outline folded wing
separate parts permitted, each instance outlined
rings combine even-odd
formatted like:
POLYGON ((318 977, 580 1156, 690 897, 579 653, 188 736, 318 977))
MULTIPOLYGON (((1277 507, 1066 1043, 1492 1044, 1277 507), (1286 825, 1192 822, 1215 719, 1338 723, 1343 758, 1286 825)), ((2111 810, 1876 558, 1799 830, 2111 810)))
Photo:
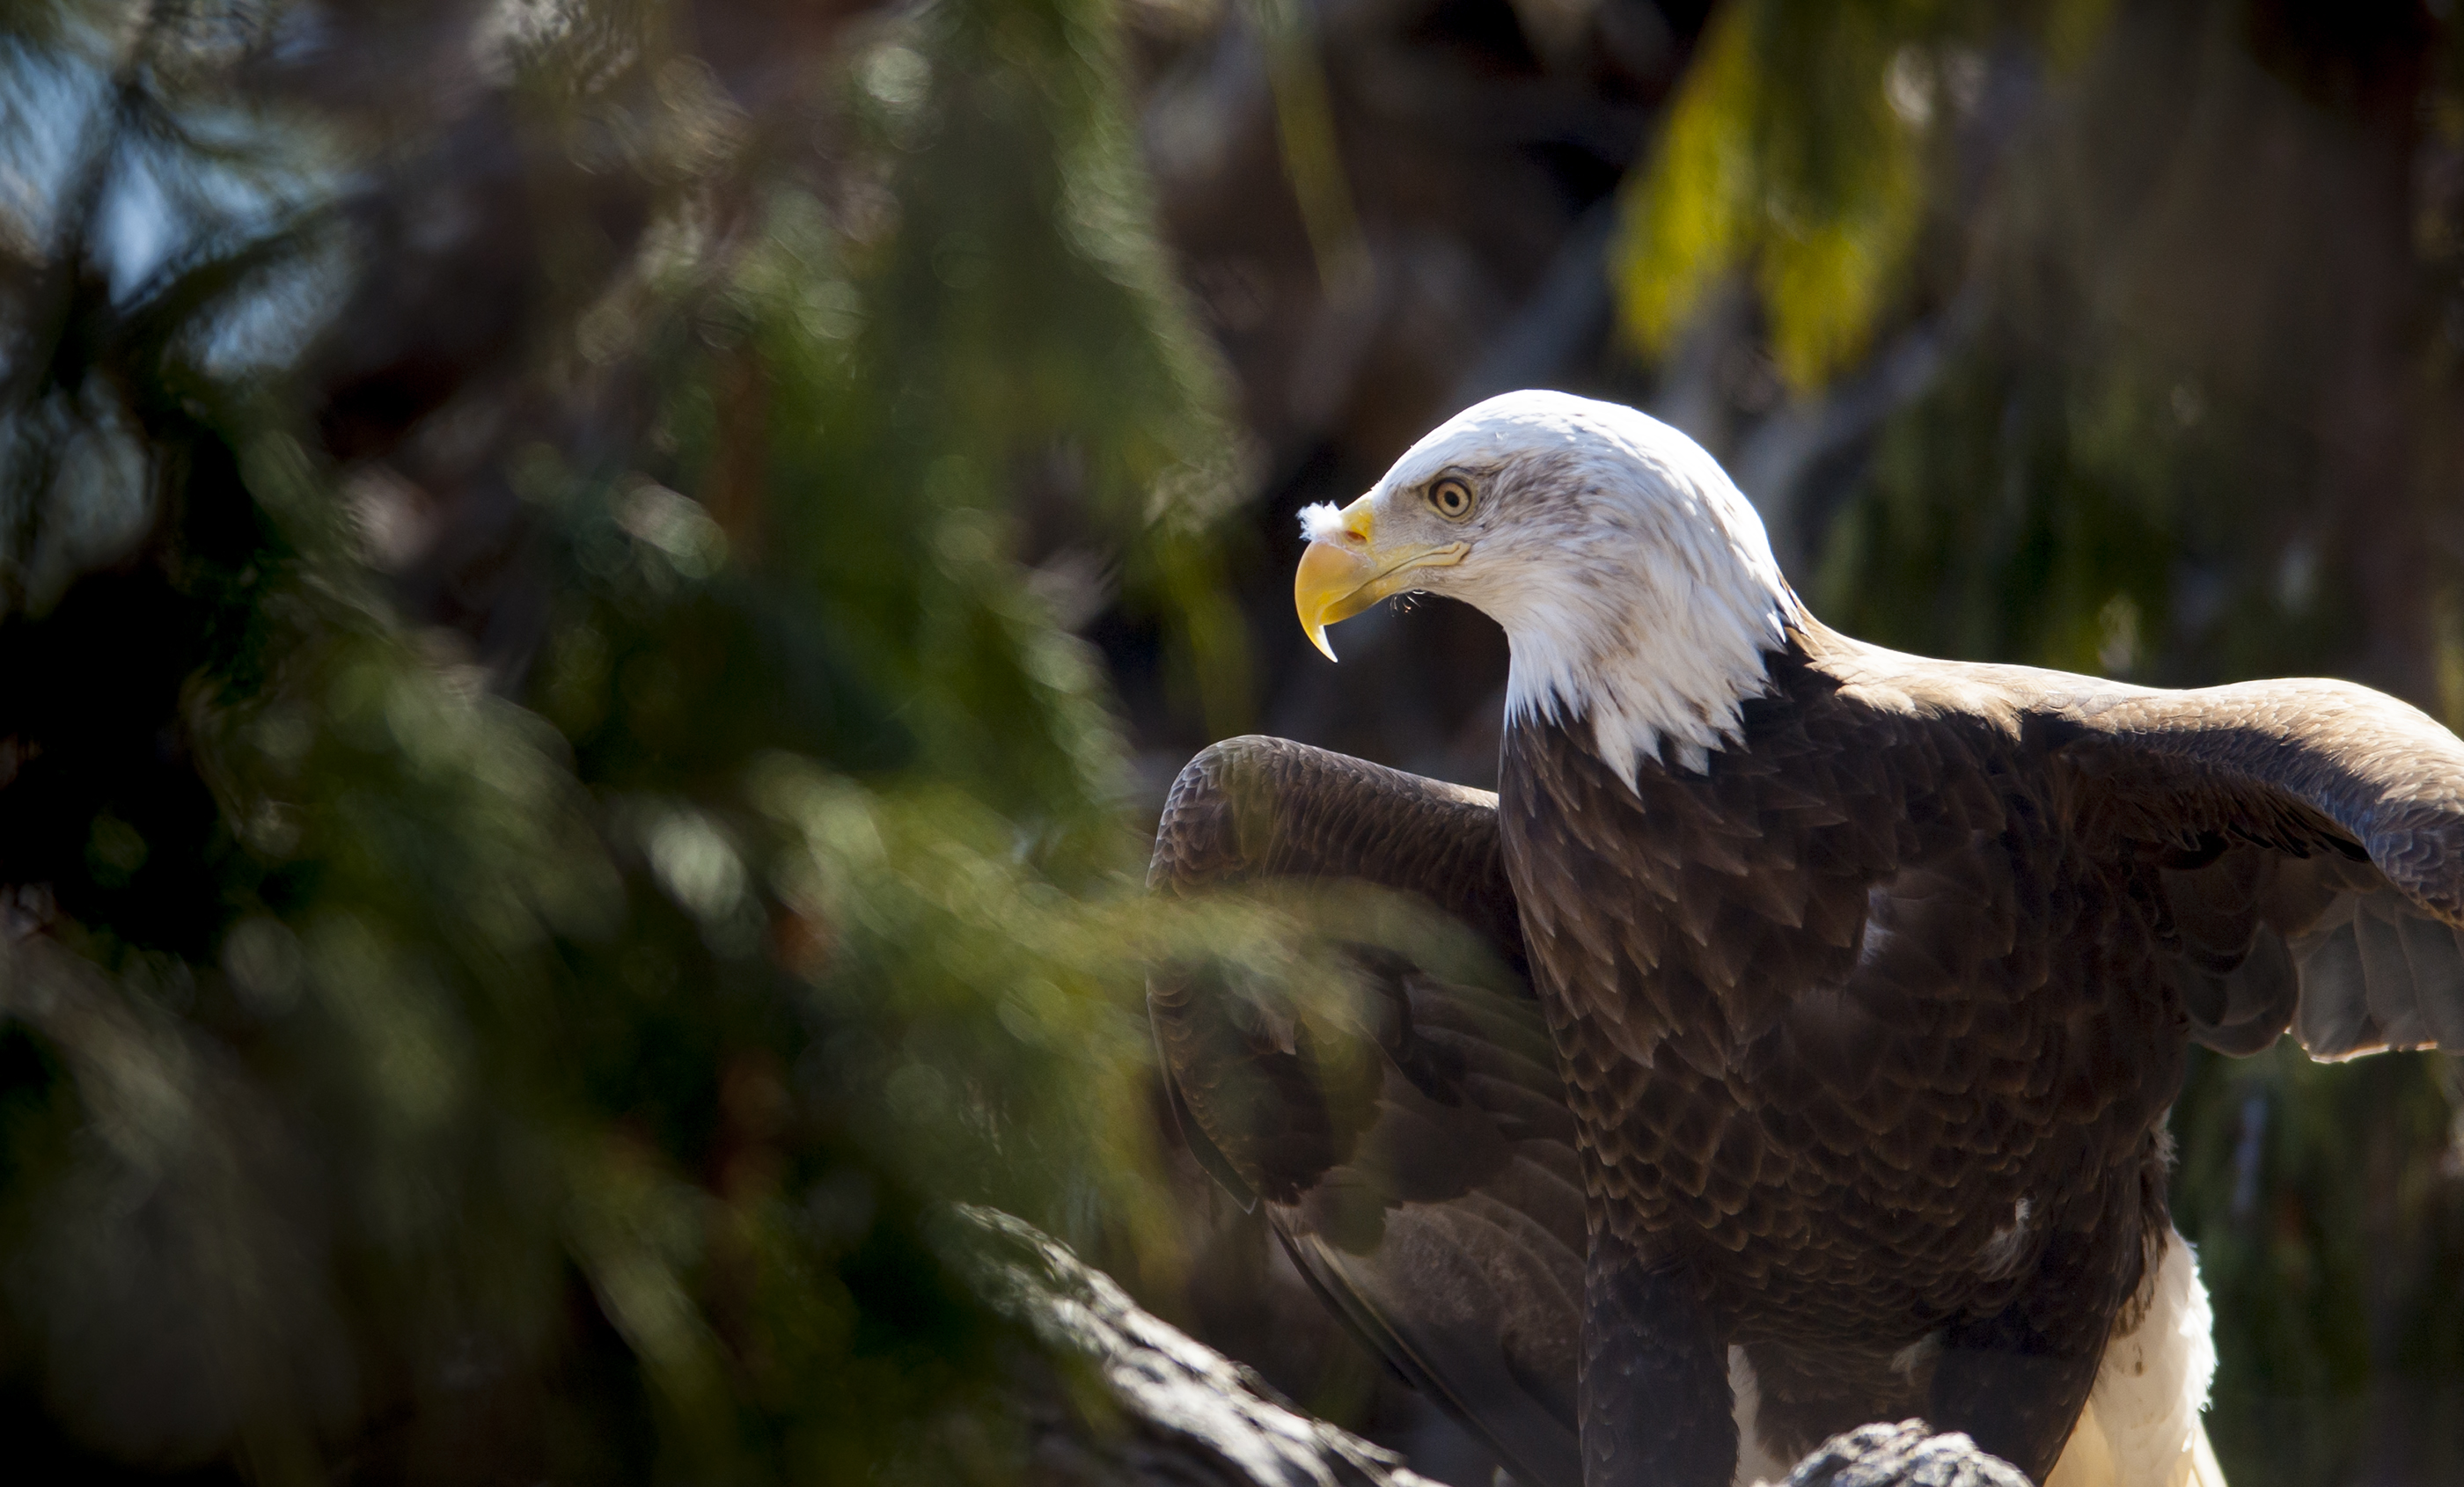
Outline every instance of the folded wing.
POLYGON ((1518 918, 1500 857, 1493 797, 1281 740, 1252 737, 1221 743, 1195 758, 1173 787, 1149 879, 1155 891, 1185 895, 1236 885, 1297 896, 1336 936, 1398 900, 1415 908, 1345 948, 1362 994, 1339 1014, 1294 1007, 1277 987, 1247 986, 1221 967, 1176 966, 1150 980, 1150 1007, 1176 1112, 1199 1159, 1245 1204, 1259 1203, 1304 1276, 1387 1363, 1482 1437, 1529 1487, 1579 1483, 1573 1400, 1585 1226, 1573 1131, 1547 1031, 1526 981, 1518 918))

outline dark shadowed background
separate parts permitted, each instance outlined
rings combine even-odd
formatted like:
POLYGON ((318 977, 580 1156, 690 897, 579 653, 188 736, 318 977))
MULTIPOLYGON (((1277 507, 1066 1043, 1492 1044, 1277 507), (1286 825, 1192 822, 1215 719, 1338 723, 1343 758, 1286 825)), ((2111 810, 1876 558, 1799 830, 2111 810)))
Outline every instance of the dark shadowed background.
MULTIPOLYGON (((1209 956, 1255 976, 1332 974, 1308 926, 1264 904, 1155 905, 1139 891, 1146 833, 1177 765, 1213 737, 1264 730, 1477 785, 1493 782, 1506 646, 1485 619, 1433 600, 1347 623, 1339 668, 1308 651, 1288 607, 1300 504, 1354 495, 1426 426, 1488 392, 1545 384, 1637 403, 1695 434, 1737 475, 1816 613, 1876 642, 2180 686, 2287 672, 2351 676, 2464 723, 2464 29, 2451 2, 1741 0, 943 0, 897 6, 783 0, 0 0, 0 1445, 11 1479, 1111 1481, 1052 1454, 1028 1416, 1101 1438, 1102 1403, 970 1281, 951 1198, 1029 1216, 1309 1408, 1404 1447, 1429 1475, 1485 1485, 1479 1453, 1354 1348, 1174 1145, 1154 1095, 1139 986, 1159 956, 1209 956)), ((2464 1481, 2464 1082, 2424 1055, 2319 1067, 2291 1048, 2198 1061, 2177 1113, 2176 1213, 2213 1290, 2222 1364, 2209 1428, 2237 1487, 2464 1481)))

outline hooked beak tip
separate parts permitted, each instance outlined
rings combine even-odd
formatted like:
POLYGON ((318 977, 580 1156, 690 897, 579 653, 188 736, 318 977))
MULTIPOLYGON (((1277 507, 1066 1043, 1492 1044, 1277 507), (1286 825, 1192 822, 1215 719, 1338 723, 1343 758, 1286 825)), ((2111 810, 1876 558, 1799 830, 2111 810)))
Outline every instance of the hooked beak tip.
POLYGON ((1367 543, 1356 545, 1321 539, 1309 542, 1294 578, 1294 601, 1301 626, 1318 650, 1331 661, 1335 658, 1324 633, 1326 626, 1356 613, 1375 601, 1375 594, 1362 592, 1376 574, 1367 556, 1367 543))

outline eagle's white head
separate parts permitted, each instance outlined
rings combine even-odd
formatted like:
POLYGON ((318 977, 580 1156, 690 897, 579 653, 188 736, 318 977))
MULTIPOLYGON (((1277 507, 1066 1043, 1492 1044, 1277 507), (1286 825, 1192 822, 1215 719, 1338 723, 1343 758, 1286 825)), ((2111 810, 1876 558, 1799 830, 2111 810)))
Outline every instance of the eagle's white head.
POLYGON ((1766 655, 1786 645, 1786 626, 1807 616, 1779 571, 1758 515, 1713 458, 1681 431, 1625 406, 1543 390, 1500 395, 1465 410, 1415 444, 1371 491, 1342 511, 1324 503, 1301 512, 1308 546, 1295 583, 1302 624, 1331 660, 1323 628, 1396 593, 1421 590, 1463 599, 1501 623, 1511 646, 1507 722, 1529 716, 1592 729, 1597 754, 1630 783, 1643 756, 1703 770, 1710 751, 1737 737, 1742 702, 1767 687, 1766 655))

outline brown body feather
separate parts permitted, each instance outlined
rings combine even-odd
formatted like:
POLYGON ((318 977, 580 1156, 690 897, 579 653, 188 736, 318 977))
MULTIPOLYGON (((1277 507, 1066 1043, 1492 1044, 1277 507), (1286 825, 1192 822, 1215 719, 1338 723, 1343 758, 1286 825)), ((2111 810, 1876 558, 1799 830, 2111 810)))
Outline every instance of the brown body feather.
POLYGON ((2080 803, 2056 732, 2012 708, 1945 708, 1914 675, 1888 689, 1844 682, 1818 651, 1774 659, 1771 693, 1745 705, 1745 737, 1699 773, 1644 762, 1631 789, 1563 728, 1522 722, 1507 735, 1501 794, 1502 833, 1539 995, 1557 1038, 1585 1144, 1587 1184, 1601 1222, 1650 1257, 1689 1264, 1708 1288, 1716 1329, 1737 1342, 1853 1345, 1891 1353, 1958 1318, 1990 1316, 2009 1305, 2046 1234, 2164 1221, 2141 1211, 2137 1177, 2182 1076, 2186 1022, 2165 977, 2153 863, 2091 849, 2074 828, 2080 803), (2022 1200, 2031 1207, 2016 1260, 2006 1237, 2022 1200))
POLYGON ((1226 1179, 1260 1196, 1305 1269, 1387 1358, 1486 1433, 1535 1482, 1579 1480, 1573 1383, 1584 1247, 1605 1243, 1647 1281, 1700 1300, 1703 1336, 1673 1350, 1743 1346, 1760 1386, 1764 1441, 1788 1453, 1866 1420, 1969 1412, 1996 1446, 2041 1477, 2069 1430, 2101 1350, 2165 1229, 2163 1125, 2191 1038, 2249 1053, 2292 1025, 2318 1055, 2464 1040, 2464 954, 2453 927, 2464 853, 2464 745, 2409 708, 2357 688, 2303 681, 2167 694, 2050 673, 1898 657, 1807 625, 1794 629, 1734 741, 1699 771, 1643 762, 1631 787, 1588 749, 1589 731, 1521 719, 1507 733, 1501 800, 1272 739, 1217 746, 1183 774, 1158 837, 1154 882, 1166 892, 1256 879, 1355 880, 1415 895, 1482 936, 1509 974, 1485 988, 1391 951, 1361 953, 1376 1005, 1341 1053, 1202 974, 1158 976, 1153 994, 1159 1043, 1187 1125, 1226 1179), (1542 1017, 1559 1056, 1553 1072, 1532 1056, 1542 1017), (1929 1378, 1938 1343, 1960 1364, 1929 1378), (1589 1237, 1570 1201, 1580 1180, 1589 1237))

